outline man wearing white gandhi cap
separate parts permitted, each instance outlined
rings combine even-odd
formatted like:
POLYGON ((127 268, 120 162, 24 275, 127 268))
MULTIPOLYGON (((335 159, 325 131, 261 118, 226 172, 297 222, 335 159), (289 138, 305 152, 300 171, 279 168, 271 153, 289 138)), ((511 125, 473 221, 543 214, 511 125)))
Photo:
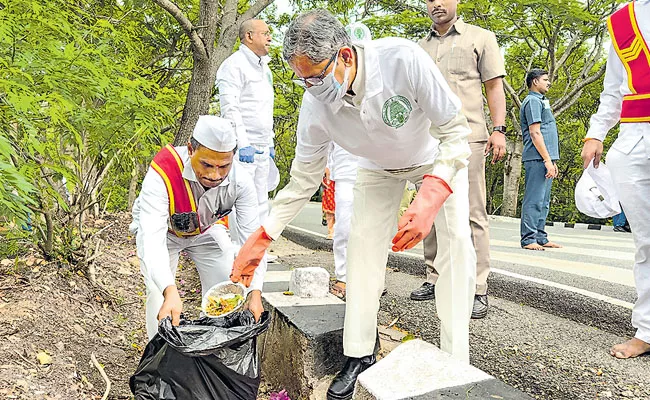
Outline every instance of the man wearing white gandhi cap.
MULTIPOLYGON (((195 263, 199 274, 203 293, 215 284, 228 280, 237 247, 244 243, 250 234, 260 227, 257 209, 257 194, 251 177, 245 173, 241 173, 233 162, 233 157, 237 149, 234 124, 229 120, 214 116, 204 115, 199 118, 188 146, 173 147, 169 144, 156 154, 144 179, 141 191, 133 209, 133 221, 129 229, 136 234, 137 252, 147 291, 146 306, 147 332, 150 339, 156 334, 159 320, 171 315, 174 326, 178 324, 183 304, 174 280, 180 252, 185 251, 195 263), (235 208, 237 215, 237 227, 235 237, 231 239, 225 226, 219 222, 235 208)), ((250 281, 248 307, 257 319, 262 312, 261 293, 266 264, 264 259, 250 281)))

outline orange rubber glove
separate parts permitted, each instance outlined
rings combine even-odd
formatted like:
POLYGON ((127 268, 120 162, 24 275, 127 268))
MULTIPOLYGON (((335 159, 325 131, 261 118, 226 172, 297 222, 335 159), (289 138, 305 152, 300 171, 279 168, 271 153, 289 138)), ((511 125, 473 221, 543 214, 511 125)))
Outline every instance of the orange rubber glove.
POLYGON ((237 256, 234 261, 232 272, 230 276, 232 283, 242 282, 247 288, 251 284, 255 270, 261 261, 266 251, 272 242, 272 238, 268 236, 263 227, 261 227, 250 236, 239 251, 237 256))
POLYGON ((392 240, 393 245, 392 250, 396 252, 411 249, 428 235, 432 227, 434 221, 445 200, 452 194, 452 190, 444 180, 432 175, 425 175, 421 186, 414 200, 402 216, 398 222, 398 231, 392 240))

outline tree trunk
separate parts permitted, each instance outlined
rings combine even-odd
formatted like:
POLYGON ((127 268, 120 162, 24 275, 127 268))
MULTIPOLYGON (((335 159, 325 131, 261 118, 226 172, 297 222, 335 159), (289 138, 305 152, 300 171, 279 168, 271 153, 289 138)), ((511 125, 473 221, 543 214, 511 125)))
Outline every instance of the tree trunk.
POLYGON ((503 200, 501 210, 501 215, 512 217, 516 217, 518 198, 519 181, 521 176, 522 162, 523 142, 519 134, 515 138, 507 140, 507 155, 504 170, 504 181, 503 200))
POLYGON ((135 163, 132 170, 128 193, 128 210, 131 211, 137 196, 137 187, 140 177, 142 168, 139 164, 135 163))
POLYGON ((199 116, 207 114, 218 68, 225 59, 230 55, 237 40, 239 25, 245 20, 255 17, 270 4, 273 0, 256 0, 244 14, 238 16, 238 0, 226 0, 221 4, 213 0, 204 0, 200 1, 199 24, 196 28, 176 5, 167 0, 153 0, 176 18, 181 24, 193 43, 193 63, 192 77, 188 91, 179 130, 174 138, 174 146, 180 146, 186 144, 191 136, 199 116), (217 27, 220 28, 218 44, 216 40, 217 27), (219 6, 222 6, 221 19, 219 20, 219 6))
POLYGON ((53 254, 54 228, 53 220, 51 211, 47 211, 43 213, 45 220, 46 224, 46 228, 43 246, 42 249, 47 260, 51 259, 53 254))
POLYGON ((181 146, 187 144, 192 134, 195 125, 200 115, 207 114, 213 86, 215 82, 216 69, 213 73, 211 58, 200 60, 195 57, 191 81, 189 87, 185 105, 181 119, 180 128, 175 137, 174 142, 174 146, 181 146))

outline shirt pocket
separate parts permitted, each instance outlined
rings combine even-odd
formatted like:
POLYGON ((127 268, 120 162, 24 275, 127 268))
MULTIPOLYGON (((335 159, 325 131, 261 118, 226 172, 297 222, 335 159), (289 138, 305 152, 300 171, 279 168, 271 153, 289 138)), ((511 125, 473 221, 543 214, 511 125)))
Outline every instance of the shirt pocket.
POLYGON ((477 66, 477 59, 473 42, 472 44, 461 46, 457 44, 452 46, 449 56, 448 69, 451 74, 461 77, 468 78, 476 78, 479 74, 477 66))

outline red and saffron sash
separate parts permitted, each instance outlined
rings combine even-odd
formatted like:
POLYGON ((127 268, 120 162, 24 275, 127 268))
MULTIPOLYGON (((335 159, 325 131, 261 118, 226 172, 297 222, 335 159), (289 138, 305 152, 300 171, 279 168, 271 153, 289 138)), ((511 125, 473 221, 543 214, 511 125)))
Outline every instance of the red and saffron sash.
MULTIPOLYGON (((161 176, 166 186, 169 200, 169 207, 170 217, 177 213, 185 213, 192 212, 197 213, 198 218, 197 208, 195 202, 194 196, 188 181, 182 177, 184 166, 183 162, 177 152, 171 145, 167 145, 158 152, 151 163, 151 167, 161 176)), ((180 232, 170 229, 176 236, 193 236, 201 233, 198 227, 194 232, 180 232)))
POLYGON ((624 96, 621 114, 621 122, 650 122, 650 50, 639 29, 634 9, 633 1, 610 16, 608 20, 608 26, 613 45, 627 72, 629 88, 632 94, 624 96))

